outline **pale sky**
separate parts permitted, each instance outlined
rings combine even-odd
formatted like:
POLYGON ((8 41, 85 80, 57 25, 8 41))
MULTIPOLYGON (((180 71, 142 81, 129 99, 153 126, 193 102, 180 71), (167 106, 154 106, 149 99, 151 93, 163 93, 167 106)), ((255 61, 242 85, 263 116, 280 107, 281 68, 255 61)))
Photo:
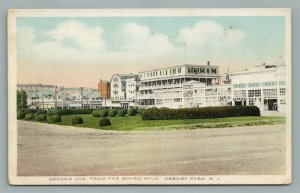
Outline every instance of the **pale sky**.
POLYGON ((236 71, 265 63, 283 62, 285 57, 285 17, 258 16, 210 17, 197 16, 197 17, 80 17, 17 17, 17 69, 18 83, 34 83, 51 84, 61 86, 75 86, 96 87, 100 78, 109 80, 113 74, 122 73, 135 73, 141 71, 182 64, 206 64, 208 60, 214 65, 220 66, 221 74, 229 69, 231 71, 236 71))

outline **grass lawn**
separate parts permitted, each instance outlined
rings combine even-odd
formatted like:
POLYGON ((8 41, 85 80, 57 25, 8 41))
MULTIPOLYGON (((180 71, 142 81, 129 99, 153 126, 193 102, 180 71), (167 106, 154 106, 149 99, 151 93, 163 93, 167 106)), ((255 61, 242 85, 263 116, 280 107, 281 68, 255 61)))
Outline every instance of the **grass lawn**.
POLYGON ((285 117, 231 117, 225 118, 203 119, 197 119, 175 120, 142 120, 140 116, 111 117, 107 118, 111 120, 112 124, 111 126, 102 127, 100 128, 99 123, 99 118, 92 117, 92 114, 82 114, 80 115, 72 115, 62 116, 62 122, 56 123, 59 125, 72 125, 72 117, 76 116, 80 116, 84 119, 84 123, 79 125, 73 125, 79 127, 85 127, 109 130, 119 130, 123 131, 136 130, 158 130, 181 129, 186 129, 209 128, 236 127, 241 126, 267 125, 278 124, 285 124, 285 117))

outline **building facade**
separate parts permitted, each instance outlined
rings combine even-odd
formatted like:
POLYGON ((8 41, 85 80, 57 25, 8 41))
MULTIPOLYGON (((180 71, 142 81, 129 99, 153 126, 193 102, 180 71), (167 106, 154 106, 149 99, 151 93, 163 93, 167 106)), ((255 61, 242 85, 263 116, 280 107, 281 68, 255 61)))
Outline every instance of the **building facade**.
POLYGON ((126 80, 126 99, 130 101, 135 101, 137 97, 138 89, 137 81, 138 81, 136 77, 135 78, 131 78, 126 80))
POLYGON ((110 85, 110 81, 105 81, 101 79, 100 80, 98 84, 98 89, 103 100, 104 99, 109 99, 110 97, 111 92, 110 85))
POLYGON ((22 90, 26 91, 27 95, 27 104, 29 108, 36 109, 52 109, 56 108, 55 97, 58 87, 57 87, 53 85, 31 84, 18 84, 17 86, 17 90, 22 90))
POLYGON ((285 115, 287 86, 286 85, 286 68, 285 64, 260 65, 244 71, 227 73, 225 82, 221 84, 218 66, 211 66, 208 61, 207 65, 184 65, 164 68, 141 72, 137 75, 131 74, 122 75, 118 74, 113 75, 110 83, 100 80, 98 85, 98 89, 84 88, 82 87, 78 88, 58 87, 53 85, 31 84, 18 84, 17 89, 26 91, 28 95, 28 107, 38 109, 73 108, 132 108, 136 107, 145 108, 153 107, 182 108, 235 105, 254 105, 259 107, 262 115, 285 115), (105 100, 101 97, 100 93, 104 94, 105 100))
MULTIPOLYGON (((182 96, 179 92, 183 92, 183 87, 187 82, 194 81, 201 83, 207 86, 216 85, 220 84, 219 66, 211 66, 209 61, 206 65, 184 65, 165 68, 142 72, 138 73, 139 77, 139 91, 138 98, 140 106, 148 107, 153 106, 157 106, 165 105, 161 103, 170 103, 166 101, 172 99, 166 99, 165 97, 171 95, 177 98, 173 99, 179 103, 183 101, 182 96), (158 95, 164 95, 164 100, 161 100, 158 95), (180 99, 176 97, 182 97, 180 99)), ((179 107, 176 103, 174 107, 178 108, 179 107)), ((185 105, 182 106, 185 107, 185 105)))
POLYGON ((96 109, 102 107, 102 98, 100 95, 99 91, 96 89, 80 87, 60 87, 57 96, 57 107, 60 108, 92 108, 96 109))
POLYGON ((277 112, 284 115, 285 114, 286 98, 286 68, 285 64, 278 64, 268 65, 264 64, 260 66, 257 66, 247 71, 229 73, 232 85, 233 93, 233 105, 254 105, 260 108, 261 114, 266 115, 271 114, 277 112))
POLYGON ((119 107, 126 108, 133 107, 132 103, 136 95, 135 92, 135 86, 133 85, 136 85, 137 75, 131 74, 116 74, 112 76, 111 81, 111 101, 107 102, 111 103, 112 107, 119 107))
POLYGON ((155 101, 156 107, 179 108, 191 108, 195 107, 218 106, 222 106, 231 105, 231 85, 212 85, 208 86, 204 83, 196 81, 189 81, 184 83, 182 87, 180 88, 165 90, 159 90, 155 91, 155 101))
POLYGON ((18 84, 16 89, 26 91, 28 96, 27 101, 29 108, 34 109, 53 109, 60 108, 58 109, 71 108, 98 108, 102 107, 102 99, 98 90, 97 89, 85 88, 81 87, 77 88, 67 87, 58 87, 53 85, 31 84, 18 84))

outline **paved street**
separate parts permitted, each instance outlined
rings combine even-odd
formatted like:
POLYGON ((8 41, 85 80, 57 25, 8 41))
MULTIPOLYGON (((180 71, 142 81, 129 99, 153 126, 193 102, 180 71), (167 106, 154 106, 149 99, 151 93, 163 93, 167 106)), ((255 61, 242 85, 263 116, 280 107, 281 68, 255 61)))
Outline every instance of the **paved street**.
POLYGON ((219 175, 258 174, 282 174, 285 170, 285 125, 279 125, 210 129, 184 130, 158 131, 134 131, 128 132, 106 131, 84 128, 78 128, 22 121, 18 121, 18 175, 32 176, 95 175, 219 175))

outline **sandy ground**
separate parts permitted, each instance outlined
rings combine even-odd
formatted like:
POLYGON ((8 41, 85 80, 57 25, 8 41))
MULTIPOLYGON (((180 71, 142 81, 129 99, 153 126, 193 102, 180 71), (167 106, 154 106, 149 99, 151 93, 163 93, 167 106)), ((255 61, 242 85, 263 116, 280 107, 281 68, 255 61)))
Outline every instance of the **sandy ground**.
POLYGON ((85 128, 78 128, 22 121, 18 121, 18 175, 25 176, 37 176, 96 175, 220 175, 284 174, 285 168, 285 125, 277 125, 230 128, 188 130, 156 131, 133 131, 129 132, 107 131, 85 128))

